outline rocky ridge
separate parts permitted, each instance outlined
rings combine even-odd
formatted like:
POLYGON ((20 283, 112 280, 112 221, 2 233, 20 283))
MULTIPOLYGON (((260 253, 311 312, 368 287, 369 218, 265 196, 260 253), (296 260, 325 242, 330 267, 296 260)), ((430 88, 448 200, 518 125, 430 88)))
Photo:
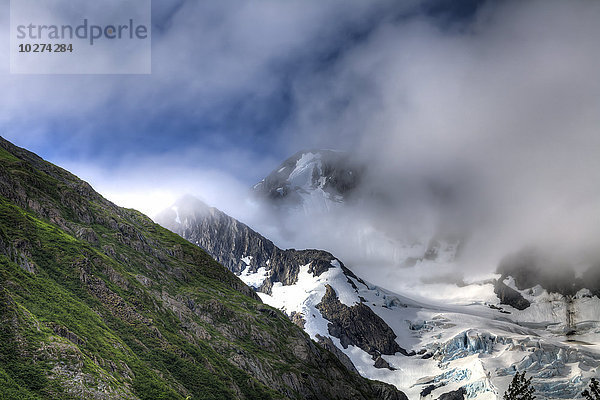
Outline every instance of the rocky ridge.
MULTIPOLYGON (((334 266, 338 264, 350 283, 350 277, 358 279, 353 273, 328 252, 320 250, 310 250, 280 249, 270 241, 244 224, 216 209, 190 196, 186 196, 178 201, 174 206, 155 217, 157 222, 202 248, 243 279, 249 275, 263 273, 261 280, 248 282, 259 292, 272 296, 273 285, 290 286, 296 284, 302 266, 308 266, 308 273, 317 278, 334 266)), ((395 342, 396 336, 391 328, 368 307, 360 304, 350 307, 340 303, 334 290, 328 286, 327 294, 323 297, 320 310, 330 322, 329 334, 342 340, 342 346, 355 345, 364 349, 376 359, 379 354, 408 353, 395 342)), ((295 315, 303 320, 305 316, 295 315)))

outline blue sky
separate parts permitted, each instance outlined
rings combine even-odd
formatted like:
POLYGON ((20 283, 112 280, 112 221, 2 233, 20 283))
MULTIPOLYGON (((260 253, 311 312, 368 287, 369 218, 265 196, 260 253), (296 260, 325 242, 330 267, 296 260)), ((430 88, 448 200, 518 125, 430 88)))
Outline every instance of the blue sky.
MULTIPOLYGON (((316 138, 294 131, 293 120, 299 100, 294 90, 316 77, 332 74, 338 60, 365 41, 380 25, 429 16, 443 24, 459 21, 476 10, 476 2, 462 2, 436 1, 421 5, 384 1, 370 3, 357 1, 305 2, 264 1, 255 3, 206 1, 199 4, 184 1, 170 2, 154 0, 153 5, 153 74, 149 76, 26 76, 8 75, 6 62, 2 69, 3 82, 11 88, 2 96, 13 96, 12 103, 2 117, 1 133, 7 138, 59 164, 85 162, 107 169, 130 158, 181 152, 194 147, 207 152, 213 156, 196 162, 226 170, 249 184, 264 175, 273 164, 301 147, 328 146, 352 147, 351 137, 346 143, 316 138), (218 157, 233 152, 245 152, 259 166, 251 168, 228 164, 227 157, 218 157)), ((7 6, 4 2, 4 21, 7 6)))
POLYGON ((406 179, 428 181, 436 179, 456 186, 463 195, 454 214, 473 218, 468 209, 516 223, 505 230, 521 229, 522 215, 537 215, 539 199, 556 198, 558 209, 582 202, 583 193, 588 193, 580 218, 597 208, 597 191, 589 186, 600 167, 597 162, 600 86, 596 71, 600 70, 600 7, 597 2, 547 0, 515 1, 365 1, 361 0, 153 1, 152 75, 123 76, 101 75, 9 75, 8 70, 8 2, 3 0, 0 12, 3 39, 0 43, 0 135, 77 174, 114 202, 153 214, 185 193, 192 193, 238 217, 240 200, 251 185, 262 178, 287 157, 300 149, 320 147, 352 150, 370 163, 382 185, 393 186, 406 179), (569 182, 568 189, 555 187, 556 181, 569 182))

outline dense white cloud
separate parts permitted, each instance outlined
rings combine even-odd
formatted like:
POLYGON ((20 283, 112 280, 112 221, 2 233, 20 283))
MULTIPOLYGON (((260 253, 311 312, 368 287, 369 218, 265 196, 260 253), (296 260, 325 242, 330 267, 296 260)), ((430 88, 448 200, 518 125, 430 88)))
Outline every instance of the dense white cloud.
POLYGON ((258 175, 276 160, 266 157, 260 159, 250 152, 235 149, 222 151, 215 153, 199 148, 190 148, 178 153, 171 152, 145 156, 137 156, 133 153, 118 163, 108 167, 100 167, 85 160, 64 162, 60 165, 92 184, 96 190, 118 205, 137 209, 152 217, 186 194, 193 194, 209 204, 217 205, 224 211, 239 218, 247 218, 252 209, 247 209, 246 198, 249 190, 247 184, 230 171, 242 171, 251 175, 258 175), (225 171, 210 166, 216 164, 217 158, 228 165, 229 170, 225 171))
MULTIPOLYGON (((600 63, 599 3, 585 2, 531 1, 487 4, 470 23, 459 28, 442 28, 426 16, 381 24, 366 40, 348 51, 330 68, 296 85, 296 115, 288 133, 295 138, 289 152, 309 144, 329 148, 340 144, 356 152, 370 165, 367 191, 385 192, 392 200, 364 212, 366 219, 394 237, 416 229, 429 229, 432 218, 438 229, 456 231, 469 237, 460 266, 468 271, 493 270, 502 257, 527 245, 541 246, 574 263, 585 265, 597 260, 600 236, 600 136, 600 81, 596 78, 600 63), (431 187, 445 190, 445 199, 431 193, 431 187)), ((315 247, 327 242, 341 254, 356 254, 355 243, 343 235, 336 239, 330 234, 336 222, 324 226, 323 218, 315 218, 316 230, 298 239, 315 247)), ((363 216, 354 209, 347 216, 336 216, 337 221, 360 221, 363 216)))
MULTIPOLYGON (((47 122, 58 118, 73 118, 73 133, 68 141, 53 146, 72 146, 99 134, 111 139, 111 132, 98 132, 97 125, 115 110, 135 117, 122 123, 132 130, 146 128, 139 117, 177 109, 190 118, 224 120, 237 111, 268 119, 274 103, 264 100, 285 91, 289 102, 289 114, 272 140, 281 144, 281 153, 293 153, 302 148, 343 148, 354 152, 369 164, 368 191, 387 192, 389 202, 372 210, 334 218, 370 224, 394 237, 425 226, 459 231, 469 238, 461 266, 492 270, 502 256, 529 244, 539 244, 587 259, 599 248, 600 226, 600 81, 597 77, 600 66, 600 3, 585 1, 530 1, 490 2, 479 9, 473 18, 441 24, 437 18, 412 10, 409 2, 399 11, 394 2, 332 1, 264 1, 256 2, 182 2, 173 7, 158 3, 153 41, 153 75, 148 77, 58 76, 8 76, 6 64, 1 71, 0 122, 7 137, 31 148, 53 134, 47 122), (430 190, 432 186, 447 193, 443 201, 430 190), (363 33, 349 40, 349 32, 363 33)), ((163 154, 138 156, 118 149, 111 150, 124 160, 109 168, 75 156, 52 160, 72 168, 115 200, 151 213, 181 193, 193 193, 260 228, 260 218, 251 218, 255 210, 239 203, 252 176, 259 180, 278 162, 255 148, 245 149, 223 136, 220 149, 203 148, 199 139, 184 156, 165 138, 163 154), (148 193, 158 201, 148 202, 148 193)), ((310 241, 298 237, 298 243, 331 249, 353 255, 342 237, 335 239, 325 218, 311 221, 310 241)), ((7 15, 0 13, 0 22, 7 23, 7 15)), ((7 55, 6 40, 0 48, 7 55)))

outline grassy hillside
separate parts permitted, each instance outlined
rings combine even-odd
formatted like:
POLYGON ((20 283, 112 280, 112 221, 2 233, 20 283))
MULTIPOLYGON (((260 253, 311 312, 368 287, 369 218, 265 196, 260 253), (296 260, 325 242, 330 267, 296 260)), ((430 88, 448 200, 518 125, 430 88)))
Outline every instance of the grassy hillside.
POLYGON ((401 393, 384 384, 368 381, 346 370, 332 354, 319 347, 281 313, 263 304, 249 288, 200 249, 157 225, 137 211, 117 207, 100 196, 85 182, 0 138, 0 399, 86 398, 107 399, 266 399, 289 398, 349 399, 400 398, 401 393))

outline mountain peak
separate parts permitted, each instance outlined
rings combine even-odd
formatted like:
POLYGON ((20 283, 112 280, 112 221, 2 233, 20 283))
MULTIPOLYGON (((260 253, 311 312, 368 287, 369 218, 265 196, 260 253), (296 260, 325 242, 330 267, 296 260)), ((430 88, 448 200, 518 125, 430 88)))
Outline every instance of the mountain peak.
POLYGON ((285 202, 310 208, 314 207, 318 209, 327 208, 333 203, 339 203, 344 201, 358 185, 365 169, 361 163, 357 162, 354 156, 347 152, 327 149, 308 149, 297 152, 282 163, 260 182, 253 186, 253 192, 260 197, 266 198, 275 203, 285 202))

